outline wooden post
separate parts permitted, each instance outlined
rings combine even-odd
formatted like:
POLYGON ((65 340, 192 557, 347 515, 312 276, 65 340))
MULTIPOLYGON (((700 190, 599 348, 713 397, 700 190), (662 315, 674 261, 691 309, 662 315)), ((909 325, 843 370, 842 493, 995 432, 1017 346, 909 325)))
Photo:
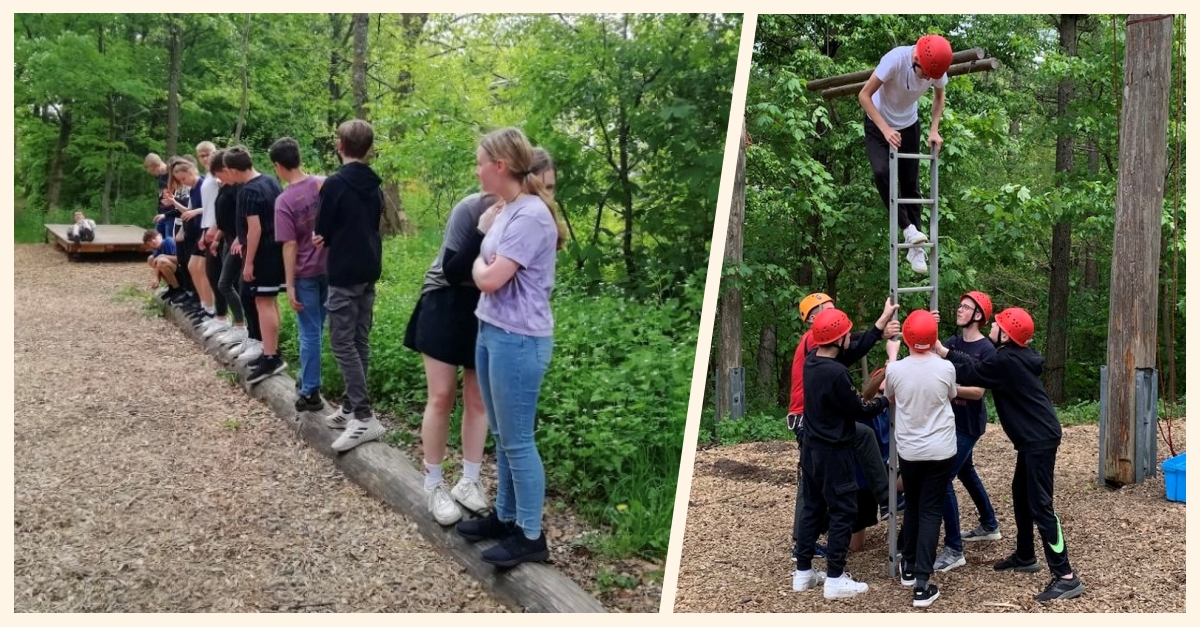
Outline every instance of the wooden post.
MULTIPOLYGON (((732 405, 731 392, 734 386, 730 371, 742 367, 742 314, 743 306, 740 288, 734 287, 721 294, 719 301, 720 330, 716 421, 722 421, 730 411, 732 405)), ((739 266, 743 258, 743 227, 745 207, 745 127, 743 123, 731 205, 724 255, 724 267, 739 266)))
POLYGON ((1103 477, 1111 486, 1135 483, 1138 461, 1135 439, 1135 388, 1138 370, 1154 368, 1157 343, 1158 274, 1162 227, 1162 206, 1167 156, 1167 132, 1172 43, 1172 15, 1131 15, 1127 18, 1123 104, 1119 142, 1118 184, 1115 217, 1108 340, 1106 406, 1103 477))
MULTIPOLYGON (((854 83, 862 83, 868 80, 875 69, 871 69, 814 80, 805 83, 808 90, 819 91, 854 83)), ((985 53, 980 47, 956 52, 952 55, 951 65, 984 59, 985 53)))
MULTIPOLYGON (((999 62, 995 57, 981 60, 952 65, 946 72, 949 77, 978 72, 990 71, 999 68, 999 62)), ((866 83, 865 78, 863 81, 827 89, 820 93, 823 98, 830 99, 858 93, 866 83)))

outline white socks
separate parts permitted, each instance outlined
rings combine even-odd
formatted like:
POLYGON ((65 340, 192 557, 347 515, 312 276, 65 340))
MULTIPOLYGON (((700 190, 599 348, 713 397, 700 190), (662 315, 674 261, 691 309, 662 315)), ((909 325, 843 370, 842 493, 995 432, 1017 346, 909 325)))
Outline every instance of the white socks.
MULTIPOLYGON (((425 471, 424 486, 425 490, 433 490, 439 485, 443 483, 443 473, 441 465, 424 462, 425 471)), ((480 478, 482 462, 471 462, 463 459, 463 477, 474 482, 478 482, 480 478)))
POLYGON ((424 482, 424 489, 432 491, 443 482, 443 475, 441 465, 436 463, 432 464, 425 462, 424 464, 426 471, 424 482))
POLYGON ((463 476, 472 481, 479 482, 482 462, 471 462, 465 459, 463 461, 463 476))

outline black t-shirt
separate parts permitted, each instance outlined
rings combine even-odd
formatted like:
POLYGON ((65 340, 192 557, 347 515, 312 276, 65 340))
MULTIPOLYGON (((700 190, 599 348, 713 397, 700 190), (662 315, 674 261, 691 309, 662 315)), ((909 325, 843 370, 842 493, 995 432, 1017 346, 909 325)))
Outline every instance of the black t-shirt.
MULTIPOLYGON (((985 433, 987 420, 986 406, 983 400, 969 400, 957 398, 951 401, 954 414, 957 432, 976 438, 981 437, 985 433)), ((991 340, 985 337, 973 342, 965 342, 961 336, 955 336, 948 339, 944 344, 946 348, 960 350, 978 361, 986 359, 996 352, 991 340)))
POLYGON ((260 174, 243 185, 237 196, 237 230, 238 238, 244 248, 247 244, 248 217, 253 216, 258 217, 261 227, 260 248, 276 245, 274 234, 275 230, 274 225, 275 200, 283 191, 275 178, 260 174))
POLYGON ((226 238, 232 238, 236 236, 238 219, 237 214, 237 197, 241 184, 227 184, 219 187, 217 198, 215 202, 216 218, 217 227, 226 238))

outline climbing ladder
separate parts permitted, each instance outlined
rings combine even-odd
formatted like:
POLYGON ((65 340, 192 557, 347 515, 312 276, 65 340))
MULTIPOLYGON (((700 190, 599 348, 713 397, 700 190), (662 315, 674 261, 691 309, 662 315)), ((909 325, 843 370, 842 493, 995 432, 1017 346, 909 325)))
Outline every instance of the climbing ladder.
MULTIPOLYGON (((900 295, 926 292, 930 293, 929 311, 937 311, 938 297, 938 160, 936 147, 930 154, 910 153, 898 153, 894 147, 889 148, 889 189, 890 249, 889 292, 894 303, 900 303, 900 295), (931 162, 929 199, 912 199, 898 198, 898 165, 900 159, 927 160, 931 162), (928 241, 921 244, 898 243, 898 206, 902 204, 930 205, 928 241), (913 248, 925 248, 928 252, 929 285, 904 287, 899 287, 898 268, 900 250, 906 251, 913 248)), ((889 485, 888 552, 889 558, 888 570, 890 578, 897 576, 900 565, 897 532, 897 498, 896 481, 899 473, 895 431, 895 411, 889 413, 889 456, 888 463, 889 485)))

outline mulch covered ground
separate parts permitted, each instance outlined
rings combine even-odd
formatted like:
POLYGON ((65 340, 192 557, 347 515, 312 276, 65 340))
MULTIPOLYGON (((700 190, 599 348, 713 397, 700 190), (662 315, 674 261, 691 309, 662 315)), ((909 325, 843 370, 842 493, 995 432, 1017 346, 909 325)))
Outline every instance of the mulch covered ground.
MULTIPOLYGON (((975 464, 991 496, 1004 536, 1000 541, 966 543, 967 565, 946 573, 935 573, 932 581, 941 588, 941 598, 925 611, 911 606, 911 590, 887 575, 887 523, 868 529, 866 551, 849 556, 847 571, 871 587, 866 594, 847 600, 825 600, 819 590, 792 592, 791 536, 797 457, 795 441, 754 443, 697 450, 675 606, 676 612, 1048 612, 1185 612, 1185 504, 1165 500, 1162 470, 1144 483, 1115 490, 1097 485, 1097 426, 1065 427, 1056 469, 1055 508, 1062 521, 1071 563, 1088 588, 1085 596, 1043 605, 1032 598, 1051 580, 1047 569, 1035 574, 993 572, 992 565, 1016 549, 1010 486, 1015 453, 998 425, 991 425, 975 450, 975 464)), ((978 520, 969 496, 957 485, 963 529, 973 528, 978 520)), ((1173 423, 1173 440, 1178 453, 1185 449, 1185 421, 1173 423)), ((1158 440, 1159 462, 1171 456, 1164 440, 1158 440)), ((1045 565, 1039 542, 1038 559, 1045 565)))

